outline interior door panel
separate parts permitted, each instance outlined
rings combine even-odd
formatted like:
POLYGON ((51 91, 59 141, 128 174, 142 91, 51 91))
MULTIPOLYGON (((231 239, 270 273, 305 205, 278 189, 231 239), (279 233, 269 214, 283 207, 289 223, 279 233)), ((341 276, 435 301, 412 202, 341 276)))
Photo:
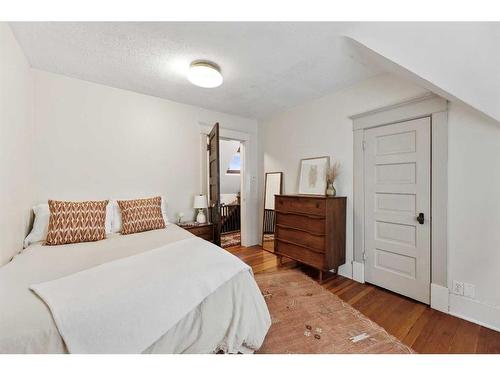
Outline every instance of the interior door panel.
POLYGON ((428 304, 430 303, 430 259, 431 221, 430 202, 431 181, 430 118, 426 117, 365 130, 364 134, 365 146, 364 156, 365 206, 365 275, 366 281, 428 304))

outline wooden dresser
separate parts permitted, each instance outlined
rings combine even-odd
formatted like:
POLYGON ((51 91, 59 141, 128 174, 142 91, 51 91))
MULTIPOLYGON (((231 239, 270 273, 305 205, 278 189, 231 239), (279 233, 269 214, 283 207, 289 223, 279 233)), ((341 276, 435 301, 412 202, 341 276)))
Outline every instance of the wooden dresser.
POLYGON ((280 256, 284 256, 313 267, 320 271, 319 278, 320 282, 337 270, 339 266, 345 263, 346 217, 346 197, 335 197, 300 195, 275 195, 276 220, 275 237, 275 253, 280 256))

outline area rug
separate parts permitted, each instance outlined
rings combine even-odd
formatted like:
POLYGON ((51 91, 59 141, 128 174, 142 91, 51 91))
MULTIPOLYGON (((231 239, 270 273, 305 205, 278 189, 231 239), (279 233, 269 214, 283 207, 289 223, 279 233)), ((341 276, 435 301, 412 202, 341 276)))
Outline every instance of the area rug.
POLYGON ((258 353, 278 354, 291 353, 301 354, 322 353, 336 353, 340 354, 361 353, 379 354, 384 353, 413 353, 412 349, 402 343, 379 326, 343 301, 338 297, 298 270, 291 269, 276 272, 256 274, 255 278, 266 301, 272 318, 272 324, 264 342, 258 353))
POLYGON ((239 246, 241 242, 241 236, 240 231, 236 231, 238 232, 234 232, 221 234, 221 246, 222 248, 226 248, 234 246, 239 246))

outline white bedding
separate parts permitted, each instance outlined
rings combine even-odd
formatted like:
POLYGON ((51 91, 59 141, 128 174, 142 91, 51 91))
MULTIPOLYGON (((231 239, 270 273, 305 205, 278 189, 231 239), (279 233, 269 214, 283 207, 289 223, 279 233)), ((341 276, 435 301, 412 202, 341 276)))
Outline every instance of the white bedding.
MULTIPOLYGON (((0 300, 2 304, 0 311, 0 353, 65 353, 67 349, 55 324, 49 309, 42 300, 29 290, 29 286, 70 275, 121 258, 127 257, 193 237, 187 232, 173 225, 168 225, 167 229, 126 236, 117 235, 108 239, 94 243, 68 245, 51 247, 38 245, 32 245, 8 264, 0 269, 0 300)), ((166 332, 158 332, 159 339, 143 351, 149 353, 207 353, 221 349, 231 352, 250 352, 259 348, 270 325, 269 312, 251 274, 247 270, 236 274, 210 294, 166 332)), ((190 257, 189 246, 184 253, 186 257, 190 257)))

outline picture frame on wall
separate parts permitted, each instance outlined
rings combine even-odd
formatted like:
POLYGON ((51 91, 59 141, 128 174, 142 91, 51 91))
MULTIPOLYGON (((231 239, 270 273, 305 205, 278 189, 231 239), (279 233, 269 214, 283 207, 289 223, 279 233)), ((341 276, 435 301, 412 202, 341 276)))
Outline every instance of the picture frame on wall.
POLYGON ((319 157, 301 159, 300 163, 299 194, 310 195, 325 195, 327 184, 326 178, 328 170, 330 166, 330 156, 323 156, 319 157))

